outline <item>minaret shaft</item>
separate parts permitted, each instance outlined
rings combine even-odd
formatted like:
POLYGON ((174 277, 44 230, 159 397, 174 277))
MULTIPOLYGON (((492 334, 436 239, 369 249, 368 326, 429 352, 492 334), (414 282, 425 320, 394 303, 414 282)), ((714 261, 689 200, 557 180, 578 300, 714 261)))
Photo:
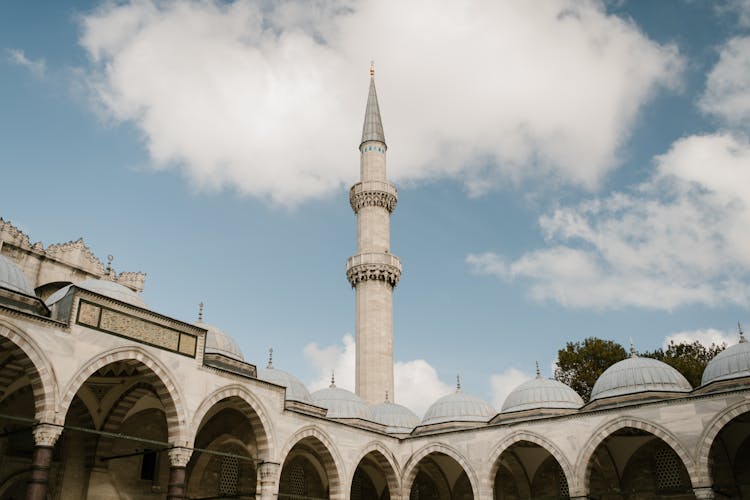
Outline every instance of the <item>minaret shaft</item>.
POLYGON ((356 358, 355 391, 363 400, 374 404, 383 402, 386 394, 394 399, 392 292, 400 277, 401 267, 399 259, 390 253, 390 214, 396 207, 397 195, 395 187, 386 179, 386 147, 374 83, 371 79, 360 151, 360 181, 350 189, 350 203, 357 216, 358 233, 357 242, 358 253, 347 260, 347 277, 356 291, 356 358))

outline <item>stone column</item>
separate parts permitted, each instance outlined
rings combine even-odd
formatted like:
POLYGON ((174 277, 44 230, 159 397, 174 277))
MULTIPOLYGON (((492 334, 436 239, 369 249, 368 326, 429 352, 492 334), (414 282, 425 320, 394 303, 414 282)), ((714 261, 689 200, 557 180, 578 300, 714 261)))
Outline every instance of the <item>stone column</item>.
POLYGON ((185 498, 186 491, 186 467, 192 455, 192 450, 185 448, 176 447, 168 450, 168 454, 170 462, 170 466, 169 481, 167 495, 167 500, 181 500, 185 498))
POLYGON ((692 489, 697 500, 713 500, 715 497, 712 487, 708 486, 704 487, 696 487, 692 489))
POLYGON ((277 487, 276 480, 280 466, 280 464, 272 462, 262 462, 258 465, 257 472, 257 480, 258 486, 257 490, 259 495, 259 500, 272 500, 276 495, 277 487))
POLYGON ((49 424, 39 424, 33 430, 33 434, 35 445, 31 467, 31 472, 30 477, 27 483, 26 496, 26 500, 46 500, 48 491, 49 472, 54 446, 62 432, 63 427, 49 424))

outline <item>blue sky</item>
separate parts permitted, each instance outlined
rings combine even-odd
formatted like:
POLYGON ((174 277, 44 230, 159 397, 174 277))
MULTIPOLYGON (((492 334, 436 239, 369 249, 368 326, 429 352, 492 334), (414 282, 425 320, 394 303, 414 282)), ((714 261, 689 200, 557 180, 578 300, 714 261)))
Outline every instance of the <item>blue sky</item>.
POLYGON ((462 386, 499 406, 503 396, 540 364, 547 376, 558 349, 568 342, 596 335, 650 351, 669 338, 734 339, 736 320, 749 320, 750 170, 750 4, 746 2, 477 2, 464 2, 187 2, 4 2, 0 8, 0 157, 0 214, 46 245, 83 237, 97 255, 114 254, 116 270, 148 272, 144 298, 154 310, 188 321, 196 319, 198 302, 206 303, 205 319, 237 337, 248 361, 264 366, 268 346, 274 346, 276 365, 315 387, 336 367, 339 386, 352 383, 353 293, 344 277, 344 262, 356 249, 356 220, 348 205, 348 187, 358 176, 358 143, 367 91, 369 60, 376 59, 376 78, 389 152, 388 173, 400 189, 399 205, 392 217, 392 251, 401 257, 405 271, 394 297, 395 349, 402 389, 396 399, 419 410, 462 376, 462 386))

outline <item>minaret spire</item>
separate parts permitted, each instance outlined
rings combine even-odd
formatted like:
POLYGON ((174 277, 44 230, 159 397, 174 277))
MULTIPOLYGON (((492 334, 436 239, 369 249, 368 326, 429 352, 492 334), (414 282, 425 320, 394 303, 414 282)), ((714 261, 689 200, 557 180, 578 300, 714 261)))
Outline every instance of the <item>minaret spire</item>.
POLYGON ((356 292, 356 317, 355 321, 356 347, 355 392, 371 405, 381 403, 385 392, 395 401, 393 375, 393 328, 392 297, 393 289, 399 281, 402 270, 400 260, 390 252, 390 215, 397 205, 397 189, 388 181, 386 173, 386 147, 374 79, 374 66, 371 65, 369 90, 360 149, 360 181, 350 189, 350 204, 357 216, 358 232, 357 253, 348 259, 346 265, 346 276, 356 292))

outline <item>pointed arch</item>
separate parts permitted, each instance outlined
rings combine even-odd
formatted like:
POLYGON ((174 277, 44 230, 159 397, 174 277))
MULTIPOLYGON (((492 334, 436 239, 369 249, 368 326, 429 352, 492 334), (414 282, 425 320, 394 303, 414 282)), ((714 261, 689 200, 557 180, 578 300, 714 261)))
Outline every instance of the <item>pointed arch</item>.
POLYGON ((54 419, 57 400, 58 388, 57 378, 51 364, 37 343, 33 340, 31 336, 11 323, 0 320, 0 351, 18 349, 24 354, 19 361, 28 375, 34 398, 35 420, 52 423, 54 419))
POLYGON ((194 414, 190 429, 190 447, 194 443, 204 419, 209 412, 215 405, 228 398, 238 398, 247 404, 252 412, 243 412, 248 419, 254 432, 260 460, 271 460, 272 452, 275 448, 275 441, 274 430, 265 407, 260 400, 245 387, 238 384, 233 384, 218 389, 205 398, 194 414))
POLYGON ((529 431, 516 431, 506 437, 495 446, 489 456, 490 472, 484 479, 485 491, 492 491, 496 475, 500 465, 500 459, 503 453, 515 444, 522 442, 530 442, 542 448, 550 454, 557 462, 560 466, 571 489, 573 484, 575 484, 575 475, 568 457, 552 442, 540 435, 529 431))
POLYGON ((114 349, 101 354, 88 362, 74 375, 68 383, 59 401, 56 415, 57 423, 63 423, 67 412, 73 398, 90 376, 100 369, 119 361, 136 361, 150 371, 146 378, 156 391, 158 397, 164 406, 168 432, 168 440, 175 445, 185 446, 189 445, 186 435, 186 415, 184 407, 184 400, 172 374, 162 363, 139 346, 128 346, 114 349))
MULTIPOLYGON (((625 428, 633 428, 647 432, 662 440, 678 455, 686 469, 691 483, 695 475, 695 463, 692 457, 676 436, 666 429, 654 423, 631 416, 622 416, 599 426, 593 433, 581 450, 579 454, 575 469, 577 472, 576 491, 589 491, 589 482, 591 471, 590 465, 591 459, 598 446, 614 433, 625 428)), ((573 491, 573 485, 570 490, 573 491)))
POLYGON ((711 448, 717 436, 722 429, 734 419, 742 414, 750 412, 750 401, 742 401, 726 408, 718 414, 707 424, 703 433, 697 444, 696 451, 696 481, 699 486, 707 486, 712 484, 712 480, 709 461, 711 448))
POLYGON ((340 454, 333 441, 327 433, 319 428, 311 425, 302 428, 289 438, 281 452, 277 457, 279 465, 275 478, 275 483, 279 486, 284 463, 289 454, 296 445, 304 440, 311 439, 318 442, 320 444, 318 448, 325 469, 328 476, 329 490, 329 495, 332 500, 342 500, 347 497, 348 492, 344 491, 342 477, 349 477, 345 470, 343 461, 340 454))
POLYGON ((433 453, 441 453, 448 456, 457 462, 466 474, 470 482, 474 499, 480 499, 480 485, 475 472, 466 458, 454 448, 442 443, 434 443, 425 446, 413 454, 408 460, 403 468, 402 485, 402 490, 407 499, 418 471, 418 465, 422 459, 433 453))
POLYGON ((354 466, 350 474, 346 475, 348 479, 343 491, 350 491, 356 469, 365 457, 372 454, 376 457, 375 460, 381 467, 385 476, 388 486, 391 498, 395 498, 397 495, 400 496, 400 473, 396 459, 392 452, 379 441, 371 441, 361 450, 356 459, 352 462, 354 466))

